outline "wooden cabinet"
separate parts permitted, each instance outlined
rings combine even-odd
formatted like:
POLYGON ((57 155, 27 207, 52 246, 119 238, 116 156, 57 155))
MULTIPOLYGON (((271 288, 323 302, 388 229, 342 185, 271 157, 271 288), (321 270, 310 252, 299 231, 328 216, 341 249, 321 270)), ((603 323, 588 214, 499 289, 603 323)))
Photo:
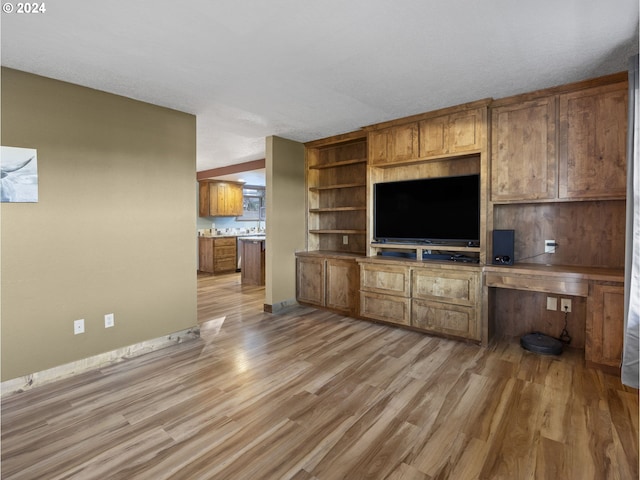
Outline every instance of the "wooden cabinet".
POLYGON ((380 165, 405 162, 420 159, 436 158, 481 151, 486 127, 486 107, 481 108, 463 109, 458 108, 454 113, 428 117, 423 119, 389 127, 372 130, 369 135, 369 161, 371 165, 380 165))
POLYGON ((412 275, 412 298, 411 325, 431 332, 447 334, 475 340, 481 340, 479 324, 481 311, 480 304, 481 273, 479 269, 475 271, 450 271, 437 268, 421 268, 413 268, 412 275))
POLYGON ((532 200, 555 199, 557 190, 556 120, 556 96, 549 96, 541 99, 494 107, 491 112, 491 135, 492 139, 491 158, 491 199, 497 202, 518 200, 523 201, 532 200))
POLYGON ((419 123, 420 141, 419 156, 424 157, 447 155, 453 155, 481 150, 482 146, 482 139, 486 123, 486 108, 458 112, 424 120, 419 123))
POLYGON ((319 253, 299 252, 296 258, 296 297, 299 302, 326 308, 350 315, 357 315, 359 292, 359 282, 358 265, 354 258, 331 255, 325 256, 319 253))
POLYGON ((618 82, 590 88, 577 88, 561 93, 554 93, 538 98, 510 99, 496 102, 491 109, 492 126, 491 173, 491 200, 495 202, 507 202, 624 199, 626 190, 626 156, 627 84, 618 82))
POLYGON ((240 243, 242 250, 241 283, 248 285, 265 285, 265 246, 266 240, 254 238, 240 238, 240 243))
POLYGON ((364 317, 404 325, 410 325, 410 271, 409 267, 398 265, 385 265, 362 263, 360 270, 360 315, 364 317))
POLYGON ((419 133, 417 121, 407 124, 393 127, 372 133, 370 140, 371 144, 370 151, 370 163, 374 165, 392 162, 402 162, 419 158, 419 133))
POLYGON ((324 273, 325 259, 321 257, 308 257, 298 255, 296 259, 296 297, 298 302, 320 306, 324 306, 325 292, 325 275, 324 273))
POLYGON ((358 266, 354 259, 348 259, 327 258, 325 266, 326 283, 325 286, 325 307, 344 312, 353 315, 357 315, 359 285, 358 266))
POLYGON ((624 332, 624 289, 622 284, 602 284, 593 282, 590 286, 587 306, 588 310, 586 328, 585 358, 589 362, 610 367, 619 368, 621 364, 624 332))
POLYGON ((232 272, 236 270, 236 237, 198 237, 199 251, 199 270, 203 272, 212 273, 221 273, 232 272))
POLYGON ((559 197, 563 199, 581 199, 624 198, 626 193, 626 155, 628 92, 626 83, 619 83, 575 91, 560 95, 559 154, 560 161, 559 180, 559 197))
POLYGON ((203 217, 208 216, 241 216, 243 213, 243 197, 242 184, 231 182, 209 181, 201 181, 199 184, 199 216, 203 217))
POLYGON ((307 247, 309 251, 321 250, 362 254, 366 251, 366 177, 367 143, 363 133, 355 135, 344 135, 333 141, 322 140, 306 144, 308 199, 308 208, 307 225, 309 234, 307 247))
POLYGON ((360 315, 364 317, 414 327, 430 333, 446 334, 477 341, 481 341, 481 269, 476 267, 454 267, 437 264, 430 266, 412 266, 370 259, 361 261, 360 279, 361 299, 360 315))

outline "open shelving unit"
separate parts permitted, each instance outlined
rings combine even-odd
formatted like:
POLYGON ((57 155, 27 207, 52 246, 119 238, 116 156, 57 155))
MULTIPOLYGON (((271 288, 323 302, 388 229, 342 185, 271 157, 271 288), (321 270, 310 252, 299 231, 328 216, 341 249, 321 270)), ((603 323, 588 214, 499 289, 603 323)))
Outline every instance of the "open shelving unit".
POLYGON ((314 250, 364 254, 366 250, 366 187, 367 145, 366 136, 360 132, 333 138, 329 141, 320 140, 307 145, 307 179, 308 195, 307 199, 308 221, 307 229, 308 235, 307 248, 310 252, 314 250))

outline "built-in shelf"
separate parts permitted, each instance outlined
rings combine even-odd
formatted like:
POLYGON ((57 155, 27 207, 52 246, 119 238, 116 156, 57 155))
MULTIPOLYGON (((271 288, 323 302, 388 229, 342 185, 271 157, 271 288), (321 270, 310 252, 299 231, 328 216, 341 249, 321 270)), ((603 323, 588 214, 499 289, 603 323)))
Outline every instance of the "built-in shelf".
POLYGON ((307 172, 308 202, 307 226, 308 230, 307 243, 308 250, 345 252, 365 255, 366 251, 367 173, 367 140, 364 132, 355 132, 334 138, 330 141, 313 142, 307 146, 306 152, 308 168, 307 172))
POLYGON ((330 190, 349 188, 366 187, 366 183, 352 183, 348 184, 339 184, 324 186, 313 186, 308 189, 313 192, 317 191, 330 190))
POLYGON ((366 234, 366 230, 346 229, 322 229, 320 230, 310 230, 309 233, 318 234, 366 234))
POLYGON ((348 206, 348 207, 314 208, 309 210, 310 213, 337 212, 344 211, 361 211, 366 210, 366 206, 348 206))
POLYGON ((366 158, 359 158, 357 159, 353 159, 334 162, 328 163, 327 164, 309 165, 309 169, 323 169, 341 167, 349 165, 359 164, 368 162, 366 158))
POLYGON ((481 247, 456 246, 429 244, 417 244, 399 243, 379 242, 381 243, 371 242, 371 248, 394 249, 399 249, 414 250, 418 249, 423 250, 429 250, 453 252, 462 252, 477 253, 481 251, 481 247))

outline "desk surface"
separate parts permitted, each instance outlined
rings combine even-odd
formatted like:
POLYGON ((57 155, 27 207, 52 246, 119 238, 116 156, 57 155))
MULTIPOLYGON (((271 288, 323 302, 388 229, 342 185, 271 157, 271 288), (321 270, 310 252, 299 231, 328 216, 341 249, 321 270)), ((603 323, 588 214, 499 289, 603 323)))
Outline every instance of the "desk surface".
POLYGON ((513 266, 485 266, 485 284, 489 287, 534 291, 556 294, 563 294, 584 297, 589 295, 589 281, 614 282, 624 282, 624 271, 620 269, 597 268, 592 267, 556 266, 533 264, 518 264, 513 266))
POLYGON ((574 281, 585 280, 620 282, 624 282, 624 269, 620 269, 593 267, 567 266, 565 265, 551 265, 524 263, 520 263, 512 266, 486 265, 483 270, 487 273, 493 273, 501 275, 529 275, 555 277, 560 277, 574 281))

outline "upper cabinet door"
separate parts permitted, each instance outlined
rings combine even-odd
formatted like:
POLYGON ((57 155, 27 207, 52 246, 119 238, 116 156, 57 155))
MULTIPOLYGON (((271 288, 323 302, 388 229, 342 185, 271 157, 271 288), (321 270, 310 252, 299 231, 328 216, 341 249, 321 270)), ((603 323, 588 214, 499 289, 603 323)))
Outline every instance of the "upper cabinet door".
POLYGON ((452 155, 480 150, 482 146, 482 136, 485 123, 483 113, 487 109, 474 109, 427 119, 420 122, 420 157, 433 157, 445 155, 452 155))
POLYGON ((411 124, 402 125, 392 128, 390 133, 391 137, 391 154, 394 161, 404 161, 418 158, 418 123, 409 123, 411 124))
POLYGON ((371 132, 369 135, 369 163, 373 165, 382 165, 388 163, 409 161, 418 158, 419 141, 418 124, 414 122, 385 129, 371 132))
POLYGON ((443 155, 447 153, 448 149, 447 141, 448 135, 449 115, 439 117, 431 118, 424 120, 419 123, 420 139, 420 146, 419 151, 420 157, 425 157, 443 155))
POLYGON ((493 202, 554 199, 557 194, 556 122, 556 96, 550 97, 492 108, 491 187, 491 197, 493 202))
POLYGON ((560 161, 559 184, 559 197, 563 199, 581 199, 626 198, 626 156, 628 93, 626 84, 613 84, 578 91, 560 95, 560 138, 559 151, 560 161))
POLYGON ((448 136, 448 153, 454 154, 480 150, 482 146, 482 137, 483 127, 486 122, 483 119, 483 113, 487 109, 476 109, 449 115, 448 136))
POLYGON ((377 131, 373 131, 368 134, 368 160, 370 164, 375 165, 385 164, 390 161, 389 154, 389 134, 388 130, 379 130, 377 131))

